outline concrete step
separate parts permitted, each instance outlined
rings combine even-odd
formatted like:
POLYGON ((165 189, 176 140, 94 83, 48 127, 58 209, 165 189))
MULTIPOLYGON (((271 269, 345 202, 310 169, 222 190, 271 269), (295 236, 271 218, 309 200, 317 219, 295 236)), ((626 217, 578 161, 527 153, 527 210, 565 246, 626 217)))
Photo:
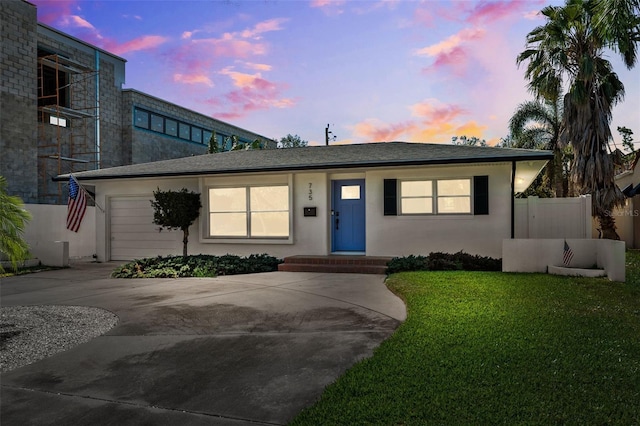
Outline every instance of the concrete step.
POLYGON ((278 271, 299 272, 314 272, 337 273, 354 273, 377 274, 386 274, 386 264, 392 258, 388 257, 358 256, 316 256, 300 255, 294 256, 286 257, 283 263, 278 266, 278 271))

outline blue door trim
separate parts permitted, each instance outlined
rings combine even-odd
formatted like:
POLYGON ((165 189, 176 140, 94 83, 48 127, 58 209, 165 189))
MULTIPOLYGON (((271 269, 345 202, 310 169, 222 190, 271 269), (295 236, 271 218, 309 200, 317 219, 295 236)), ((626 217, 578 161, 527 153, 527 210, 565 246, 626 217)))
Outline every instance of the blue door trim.
POLYGON ((331 244, 332 252, 365 252, 365 239, 366 231, 365 216, 365 179, 350 179, 348 180, 332 180, 331 209, 331 244))

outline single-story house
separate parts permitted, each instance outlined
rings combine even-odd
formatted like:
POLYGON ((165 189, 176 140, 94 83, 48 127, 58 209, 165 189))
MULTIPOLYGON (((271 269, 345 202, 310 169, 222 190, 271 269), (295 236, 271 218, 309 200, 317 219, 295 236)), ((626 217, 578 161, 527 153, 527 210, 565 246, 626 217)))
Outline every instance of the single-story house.
MULTIPOLYGON (((99 261, 123 260, 160 255, 182 254, 182 231, 165 231, 152 223, 153 211, 150 201, 154 190, 187 189, 201 194, 202 209, 190 232, 189 253, 248 255, 254 253, 267 253, 274 256, 349 254, 372 256, 400 256, 438 251, 453 253, 462 250, 468 253, 501 258, 502 239, 514 237, 513 195, 526 189, 553 155, 547 151, 440 144, 388 142, 367 144, 320 146, 285 149, 234 151, 82 172, 74 175, 81 185, 95 186, 97 257, 99 261)), ((70 175, 59 175, 55 180, 67 181, 70 175)))

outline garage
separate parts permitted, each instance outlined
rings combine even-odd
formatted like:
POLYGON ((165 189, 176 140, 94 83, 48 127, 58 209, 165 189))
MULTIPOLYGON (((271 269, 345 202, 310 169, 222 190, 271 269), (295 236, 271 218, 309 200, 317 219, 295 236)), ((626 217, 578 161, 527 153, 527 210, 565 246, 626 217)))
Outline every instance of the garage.
POLYGON ((151 205, 152 195, 142 195, 140 196, 112 197, 109 203, 110 255, 110 260, 131 260, 140 258, 182 254, 182 232, 178 230, 171 230, 163 229, 153 223, 153 209, 151 205))

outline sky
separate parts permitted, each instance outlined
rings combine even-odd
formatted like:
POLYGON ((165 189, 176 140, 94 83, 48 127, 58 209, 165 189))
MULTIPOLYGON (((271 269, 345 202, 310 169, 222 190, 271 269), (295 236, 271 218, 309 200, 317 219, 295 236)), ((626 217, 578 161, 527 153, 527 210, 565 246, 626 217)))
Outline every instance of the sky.
MULTIPOLYGON (((341 0, 250 0, 186 1, 156 0, 29 0, 37 6, 39 21, 126 59, 126 88, 132 88, 277 140, 291 133, 314 145, 325 145, 325 128, 329 125, 331 144, 361 143, 391 141, 450 143, 453 136, 478 137, 493 145, 508 135, 508 121, 520 103, 534 99, 524 78, 525 64, 517 67, 516 56, 525 49, 526 34, 545 22, 537 12, 547 5, 562 5, 562 1, 538 0, 471 1, 341 0)), ((622 125, 634 131, 634 140, 640 140, 640 65, 629 71, 612 51, 608 56, 625 87, 626 97, 613 109, 612 133, 619 147, 622 139, 616 129, 622 125)))

